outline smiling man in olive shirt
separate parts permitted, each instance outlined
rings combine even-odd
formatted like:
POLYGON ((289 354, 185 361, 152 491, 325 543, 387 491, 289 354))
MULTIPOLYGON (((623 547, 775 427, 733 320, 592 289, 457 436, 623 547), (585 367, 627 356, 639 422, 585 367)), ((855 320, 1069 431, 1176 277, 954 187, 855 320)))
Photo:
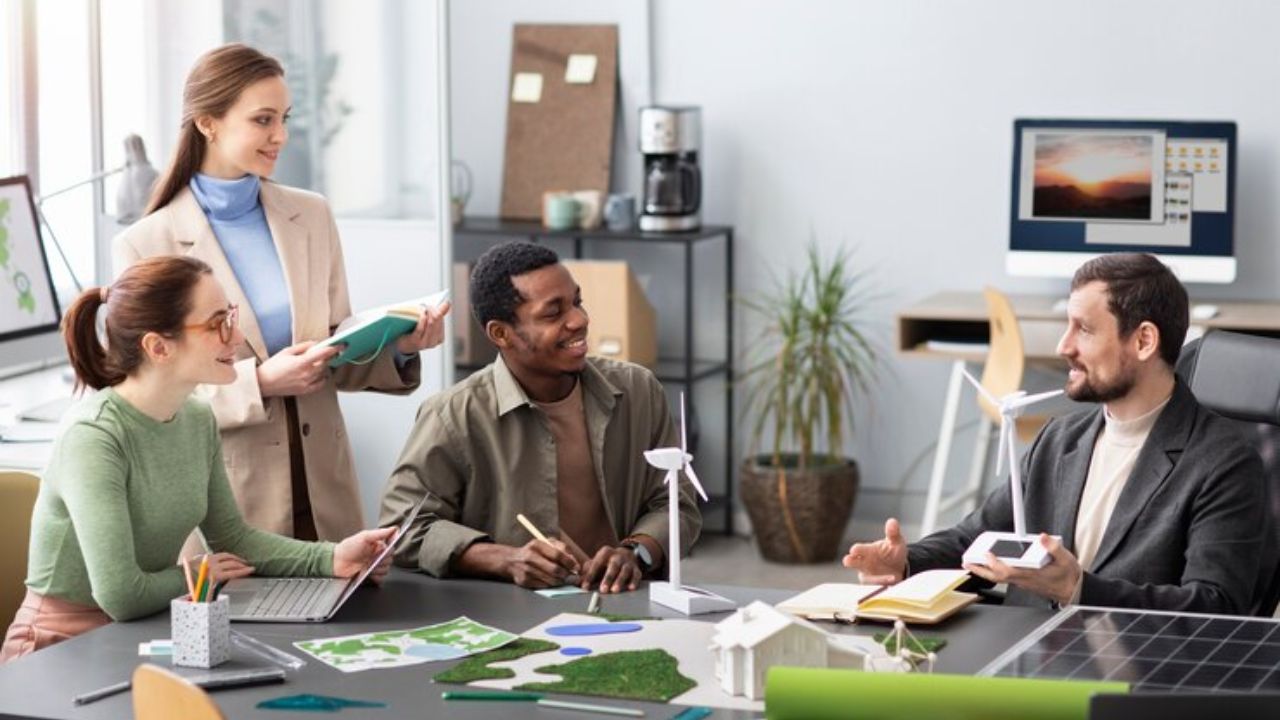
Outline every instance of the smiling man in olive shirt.
POLYGON ((698 536, 702 522, 687 481, 680 489, 681 548, 668 548, 667 493, 661 472, 646 465, 642 451, 678 442, 663 388, 649 370, 635 364, 586 357, 589 319, 576 282, 551 249, 527 242, 511 242, 489 249, 476 263, 469 288, 473 311, 500 355, 491 365, 423 403, 414 428, 383 494, 380 525, 398 524, 428 490, 431 496, 396 556, 396 563, 438 576, 462 575, 505 579, 530 588, 559 586, 575 574, 583 587, 612 592, 633 589, 642 577, 662 572, 668 552, 686 552, 698 536), (533 539, 515 518, 520 512, 556 541, 546 543, 533 539))

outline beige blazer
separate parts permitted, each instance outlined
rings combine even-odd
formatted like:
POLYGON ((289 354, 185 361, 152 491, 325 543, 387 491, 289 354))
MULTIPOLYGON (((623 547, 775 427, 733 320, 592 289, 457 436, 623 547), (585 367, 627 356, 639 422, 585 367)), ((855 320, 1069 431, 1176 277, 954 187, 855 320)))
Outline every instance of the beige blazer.
MULTIPOLYGON (((141 258, 159 255, 190 255, 209 264, 232 302, 240 305, 240 323, 247 342, 237 351, 237 380, 230 385, 202 386, 197 392, 210 402, 221 430, 225 465, 232 489, 246 520, 255 527, 286 535, 292 535, 292 498, 287 423, 283 397, 261 398, 255 367, 269 357, 259 323, 191 189, 185 187, 168 205, 136 222, 113 240, 115 274, 141 258)), ((420 361, 416 357, 398 370, 390 348, 368 365, 347 364, 332 373, 329 383, 320 390, 297 398, 307 482, 317 532, 321 540, 339 540, 363 527, 364 523, 354 464, 336 392, 371 390, 403 395, 412 392, 420 382, 420 361)), ((266 219, 278 253, 291 300, 293 342, 325 339, 336 325, 351 314, 343 257, 334 219, 326 201, 318 194, 263 181, 260 195, 266 219)))

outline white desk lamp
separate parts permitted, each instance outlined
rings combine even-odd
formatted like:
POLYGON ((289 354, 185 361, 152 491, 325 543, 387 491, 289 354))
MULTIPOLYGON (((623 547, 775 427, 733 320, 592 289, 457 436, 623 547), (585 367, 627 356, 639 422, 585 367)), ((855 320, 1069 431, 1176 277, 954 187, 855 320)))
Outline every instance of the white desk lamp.
POLYGON ((78 292, 82 292, 84 288, 72 269, 71 265, 51 225, 42 210, 43 204, 50 199, 91 183, 95 183, 113 175, 125 173, 117 195, 117 220, 122 224, 130 224, 141 218, 159 174, 149 162, 142 139, 137 134, 129 134, 124 140, 126 162, 121 166, 95 174, 84 180, 35 198, 34 204, 36 211, 78 292))

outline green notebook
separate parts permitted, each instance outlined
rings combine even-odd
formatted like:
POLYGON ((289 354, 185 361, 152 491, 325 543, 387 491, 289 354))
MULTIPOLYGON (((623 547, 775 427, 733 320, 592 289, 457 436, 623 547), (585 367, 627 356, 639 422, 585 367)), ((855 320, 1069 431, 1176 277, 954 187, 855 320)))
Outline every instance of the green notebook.
POLYGON ((343 351, 328 362, 329 366, 335 368, 348 363, 364 364, 376 358, 383 349, 394 344, 399 337, 412 331, 417 324, 424 310, 438 306, 447 299, 449 291, 445 290, 427 296, 366 311, 354 315, 341 323, 331 337, 317 344, 322 345, 345 344, 343 351))

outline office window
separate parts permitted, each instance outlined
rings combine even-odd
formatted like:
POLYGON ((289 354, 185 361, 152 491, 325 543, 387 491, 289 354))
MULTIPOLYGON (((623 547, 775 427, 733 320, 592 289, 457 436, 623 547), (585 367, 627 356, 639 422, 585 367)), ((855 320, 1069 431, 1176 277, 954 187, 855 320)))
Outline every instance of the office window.
POLYGON ((402 0, 373 3, 357 0, 223 0, 225 40, 244 42, 283 60, 293 103, 289 143, 277 166, 275 179, 286 184, 312 189, 326 195, 338 215, 382 218, 429 218, 434 216, 437 168, 435 145, 437 130, 436 102, 435 9, 432 3, 402 0))
MULTIPOLYGON (((95 174, 92 146, 90 76, 90 4, 85 0, 55 0, 36 3, 39 181, 38 194, 47 195, 85 180, 95 174)), ((43 205, 44 214, 80 282, 91 285, 95 279, 95 224, 94 187, 89 184, 49 199, 43 205)), ((59 261, 51 257, 56 283, 64 287, 59 261)))
MULTIPOLYGON (((142 137, 151 164, 161 171, 167 159, 167 149, 162 147, 153 120, 156 114, 155 98, 148 95, 149 75, 147 68, 147 52, 156 43, 148 43, 148 28, 149 18, 143 0, 105 0, 101 2, 100 27, 102 106, 102 137, 103 167, 108 170, 120 167, 125 163, 124 139, 127 135, 136 134, 142 137)), ((104 207, 107 215, 118 216, 116 201, 121 175, 114 175, 104 180, 104 207)))
POLYGON ((21 82, 20 67, 21 33, 18 0, 0 0, 0 177, 7 177, 21 172, 23 168, 20 105, 21 82))

